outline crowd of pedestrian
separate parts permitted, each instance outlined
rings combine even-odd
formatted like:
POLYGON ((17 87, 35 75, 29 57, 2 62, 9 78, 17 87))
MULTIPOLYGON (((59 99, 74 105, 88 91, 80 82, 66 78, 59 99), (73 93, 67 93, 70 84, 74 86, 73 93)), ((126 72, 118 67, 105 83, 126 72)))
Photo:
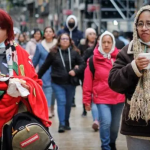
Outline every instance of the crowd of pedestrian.
MULTIPOLYGON (((39 79, 43 82, 42 87, 47 103, 48 118, 51 118, 55 116, 54 111, 55 100, 57 103, 57 112, 59 121, 58 128, 58 132, 62 134, 66 130, 71 130, 70 116, 72 107, 76 106, 75 97, 76 87, 81 85, 83 92, 83 110, 82 117, 87 117, 87 111, 92 111, 93 122, 91 125, 94 131, 99 131, 102 150, 116 150, 116 142, 120 125, 120 121, 122 110, 123 110, 121 130, 122 134, 126 135, 128 150, 148 150, 150 147, 150 135, 149 130, 150 110, 149 77, 150 73, 147 67, 149 63, 148 55, 139 56, 141 52, 146 54, 150 52, 150 4, 141 8, 135 17, 133 35, 133 40, 129 41, 121 36, 120 36, 118 31, 114 30, 113 32, 107 31, 101 34, 97 34, 95 29, 91 27, 82 32, 78 28, 78 23, 77 18, 73 15, 68 16, 65 26, 57 32, 50 26, 45 27, 43 31, 37 28, 33 29, 31 33, 31 38, 27 39, 26 35, 22 33, 18 34, 7 42, 7 35, 1 33, 4 30, 9 30, 1 25, 4 25, 0 22, 0 35, 5 36, 6 38, 0 39, 0 78, 5 74, 11 74, 11 68, 7 69, 5 64, 7 63, 3 49, 8 48, 7 43, 10 47, 11 40, 13 40, 21 46, 20 48, 27 52, 29 56, 29 63, 34 69, 33 74, 36 74, 36 78, 33 77, 36 82, 40 82, 39 79)), ((5 90, 3 94, 3 89, 0 89, 0 99, 4 100, 5 90)), ((25 74, 31 78, 32 75, 29 72, 25 74)))
POLYGON ((67 18, 65 27, 56 33, 52 27, 46 27, 43 32, 39 29, 34 29, 32 32, 31 38, 27 43, 23 35, 24 34, 20 34, 17 40, 20 45, 28 52, 38 75, 38 77, 42 79, 43 83, 42 87, 47 100, 49 116, 49 118, 54 117, 54 105, 55 99, 57 102, 57 111, 59 122, 58 128, 58 132, 61 133, 65 132, 65 130, 71 130, 71 127, 69 119, 71 114, 71 107, 76 106, 75 101, 75 92, 76 86, 80 85, 83 90, 83 113, 81 114, 83 117, 87 116, 87 111, 91 110, 92 112, 93 122, 92 127, 95 132, 99 130, 100 134, 101 146, 103 150, 116 150, 116 141, 118 133, 120 121, 121 112, 124 104, 125 96, 112 91, 109 86, 107 81, 108 79, 109 73, 116 59, 118 53, 125 45, 124 41, 119 40, 119 31, 113 31, 113 33, 106 31, 101 35, 97 35, 95 28, 87 28, 84 33, 78 29, 78 25, 77 18, 73 15, 71 15, 67 18), (91 71, 91 66, 92 65, 92 70, 91 71))

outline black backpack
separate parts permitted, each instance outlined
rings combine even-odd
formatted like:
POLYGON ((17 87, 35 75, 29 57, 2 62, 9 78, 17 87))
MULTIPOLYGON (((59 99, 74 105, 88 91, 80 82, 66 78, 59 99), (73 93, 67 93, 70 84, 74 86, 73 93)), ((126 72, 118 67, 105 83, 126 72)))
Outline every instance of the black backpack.
POLYGON ((93 61, 93 57, 92 55, 89 59, 89 66, 91 73, 92 71, 93 77, 94 79, 95 70, 93 61))
POLYGON ((39 118, 36 117, 32 114, 28 112, 23 112, 16 114, 12 119, 12 120, 5 124, 3 128, 3 132, 1 142, 1 150, 43 150, 58 150, 58 148, 53 139, 47 128, 43 125, 39 118), (49 147, 52 147, 52 149, 49 149, 49 147))

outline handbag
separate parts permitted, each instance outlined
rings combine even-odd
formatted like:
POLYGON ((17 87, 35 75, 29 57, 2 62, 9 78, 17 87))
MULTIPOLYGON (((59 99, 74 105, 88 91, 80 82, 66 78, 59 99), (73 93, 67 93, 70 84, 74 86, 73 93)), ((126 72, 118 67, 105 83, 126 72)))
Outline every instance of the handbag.
POLYGON ((81 85, 81 83, 78 77, 76 76, 69 76, 69 78, 70 84, 76 86, 81 85))
MULTIPOLYGON (((79 76, 73 76, 69 75, 69 80, 70 84, 76 86, 81 85, 81 82, 79 78, 77 77, 79 76)), ((70 70, 72 70, 71 59, 70 48, 68 48, 68 51, 69 63, 70 70)), ((63 64, 64 68, 66 68, 65 61, 64 63, 64 58, 63 58, 61 50, 59 49, 60 56, 63 64)))
MULTIPOLYGON (((42 123, 39 118, 28 112, 21 112, 17 114, 11 120, 5 124, 3 128, 2 141, 1 140, 2 145, 1 149, 4 150, 46 150, 58 150, 58 148, 53 139, 48 129, 42 123), (51 147, 51 149, 48 148, 51 147)), ((22 107, 23 109, 22 105, 19 109, 22 107)))

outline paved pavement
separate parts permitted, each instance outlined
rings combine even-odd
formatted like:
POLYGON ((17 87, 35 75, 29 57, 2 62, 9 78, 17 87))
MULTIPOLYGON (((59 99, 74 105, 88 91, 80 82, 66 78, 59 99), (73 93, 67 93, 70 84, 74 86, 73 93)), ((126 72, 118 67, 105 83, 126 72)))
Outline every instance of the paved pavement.
MULTIPOLYGON (((71 131, 67 131, 64 133, 58 133, 58 122, 57 113, 55 109, 55 117, 51 119, 53 123, 50 129, 50 131, 59 147, 59 150, 101 150, 100 145, 99 133, 98 132, 94 132, 92 128, 91 127, 92 123, 92 119, 91 112, 88 112, 87 116, 85 117, 83 117, 81 116, 82 112, 82 92, 81 87, 78 87, 76 91, 76 101, 77 107, 73 108, 72 109, 70 121, 71 127, 72 128, 71 131)), ((119 134, 117 141, 117 150, 127 150, 125 136, 119 134)))

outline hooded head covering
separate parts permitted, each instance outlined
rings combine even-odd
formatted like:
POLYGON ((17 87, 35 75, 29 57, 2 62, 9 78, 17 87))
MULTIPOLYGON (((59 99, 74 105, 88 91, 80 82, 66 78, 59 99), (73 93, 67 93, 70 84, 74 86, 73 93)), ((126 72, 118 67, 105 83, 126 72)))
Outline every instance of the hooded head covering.
POLYGON ((68 16, 66 21, 66 25, 70 32, 70 36, 72 39, 72 31, 76 28, 78 24, 76 16, 72 15, 68 16), (75 23, 74 27, 72 28, 70 28, 68 24, 70 19, 74 19, 75 23))
POLYGON ((77 26, 78 24, 76 16, 72 15, 70 15, 69 17, 68 15, 66 22, 66 26, 67 26, 69 30, 74 30, 77 26), (68 23, 70 19, 74 19, 75 23, 75 26, 72 28, 69 27, 68 23))
POLYGON ((85 31, 85 38, 87 38, 87 36, 91 33, 95 33, 96 35, 96 33, 95 29, 91 28, 87 28, 85 31))
POLYGON ((150 5, 148 5, 143 7, 138 11, 138 13, 136 15, 134 22, 133 30, 134 28, 133 35, 133 48, 134 56, 137 57, 137 55, 143 51, 143 48, 142 47, 146 45, 150 45, 150 42, 147 42, 147 43, 141 40, 141 38, 140 40, 138 36, 136 24, 140 15, 142 12, 147 10, 150 11, 150 5))
MULTIPOLYGON (((142 119, 146 121, 147 123, 150 119, 150 108, 149 110, 150 102, 150 96, 149 92, 150 86, 150 70, 147 69, 146 71, 145 69, 140 72, 143 74, 139 79, 138 83, 131 99, 129 115, 129 119, 130 118, 137 121, 140 119, 142 119)), ((147 43, 144 42, 140 39, 139 41, 138 32, 137 34, 136 24, 140 15, 142 12, 147 10, 150 11, 150 5, 148 5, 143 7, 138 11, 138 12, 135 18, 134 23, 133 40, 133 47, 134 59, 136 59, 137 58, 139 53, 143 53, 146 47, 147 43)))
POLYGON ((111 54, 115 49, 115 39, 112 33, 108 31, 105 31, 100 37, 98 51, 99 49, 99 51, 103 56, 104 57, 110 59, 111 58, 111 54), (102 40, 105 35, 107 35, 111 36, 112 40, 113 40, 113 44, 111 49, 109 53, 105 53, 103 50, 102 45, 102 40))

